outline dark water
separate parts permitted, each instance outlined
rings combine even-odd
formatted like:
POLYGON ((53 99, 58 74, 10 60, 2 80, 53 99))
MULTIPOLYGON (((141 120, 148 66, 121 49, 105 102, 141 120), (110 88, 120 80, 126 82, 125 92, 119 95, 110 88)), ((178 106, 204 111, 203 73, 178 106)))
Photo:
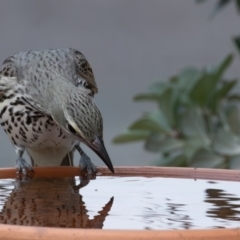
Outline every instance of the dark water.
POLYGON ((239 182, 231 182, 198 180, 162 178, 128 177, 97 177, 97 179, 85 182, 86 186, 79 189, 79 179, 34 179, 28 182, 23 182, 7 179, 0 180, 0 223, 27 225, 59 227, 90 228, 119 229, 188 229, 211 228, 231 228, 240 226, 240 186, 239 182))

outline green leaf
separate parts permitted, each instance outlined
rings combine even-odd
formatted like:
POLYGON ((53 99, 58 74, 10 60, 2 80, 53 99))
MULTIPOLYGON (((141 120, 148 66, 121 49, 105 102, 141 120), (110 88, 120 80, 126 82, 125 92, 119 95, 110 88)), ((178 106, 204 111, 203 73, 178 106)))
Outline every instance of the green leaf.
POLYGON ((185 140, 184 153, 189 164, 195 154, 201 149, 208 148, 208 145, 205 144, 207 143, 200 138, 192 137, 185 140))
POLYGON ((240 12, 240 0, 235 0, 236 5, 238 12, 239 14, 240 12))
POLYGON ((126 131, 126 132, 117 136, 113 139, 113 143, 127 143, 132 142, 145 140, 149 135, 149 132, 147 131, 126 131))
POLYGON ((140 130, 154 131, 162 133, 171 133, 171 129, 168 123, 165 118, 165 117, 161 112, 157 111, 155 111, 147 114, 140 119, 134 122, 129 128, 131 130, 140 130))
POLYGON ((233 156, 237 154, 240 154, 240 138, 228 130, 224 129, 219 129, 219 130, 214 138, 213 143, 213 147, 216 152, 221 155, 229 156, 233 156))
POLYGON ((240 112, 239 107, 235 104, 233 104, 228 106, 226 111, 227 117, 227 121, 230 128, 232 132, 236 134, 240 134, 240 112))
POLYGON ((231 64, 233 60, 233 56, 234 55, 230 54, 226 56, 216 69, 216 70, 215 74, 217 79, 221 78, 222 77, 224 73, 228 68, 231 64))
POLYGON ((224 157, 217 155, 214 153, 205 149, 200 149, 195 155, 192 160, 191 166, 201 168, 216 168, 220 166, 224 163, 224 157))
POLYGON ((160 146, 164 141, 166 137, 165 135, 157 133, 153 133, 151 134, 150 134, 146 140, 145 145, 145 149, 152 152, 159 152, 160 150, 160 146))
POLYGON ((237 83, 238 80, 236 79, 232 79, 234 80, 229 80, 225 82, 222 83, 222 87, 219 89, 218 93, 222 99, 223 98, 226 97, 233 88, 237 83))
POLYGON ((169 81, 172 85, 174 85, 178 83, 179 79, 177 76, 174 76, 170 78, 169 81))
POLYGON ((158 93, 156 94, 161 95, 166 89, 167 88, 169 87, 169 83, 165 81, 158 81, 160 82, 156 82, 152 84, 151 83, 149 90, 153 93, 158 93))
POLYGON ((173 154, 167 156, 163 156, 157 161, 156 162, 157 165, 164 166, 174 166, 185 167, 186 165, 185 156, 180 151, 179 153, 173 154))
POLYGON ((191 67, 184 69, 179 75, 179 80, 177 85, 180 89, 179 90, 184 92, 184 93, 188 94, 189 92, 193 87, 196 83, 196 82, 199 78, 201 76, 201 72, 197 69, 192 67, 191 67))
POLYGON ((210 96, 212 93, 219 79, 215 78, 216 77, 212 74, 204 74, 203 76, 198 79, 200 80, 198 80, 190 93, 190 96, 192 100, 193 101, 198 105, 202 107, 206 105, 210 96))
POLYGON ((240 95, 238 94, 232 94, 226 99, 233 101, 240 101, 240 95))
POLYGON ((239 53, 240 53, 240 36, 236 36, 238 37, 234 37, 233 40, 234 43, 239 53))
POLYGON ((210 109, 215 113, 220 103, 229 93, 233 88, 236 85, 237 81, 235 78, 234 80, 223 82, 219 89, 214 90, 212 96, 209 101, 209 105, 210 109))
POLYGON ((161 96, 166 90, 169 86, 170 85, 166 82, 158 82, 153 84, 152 84, 150 88, 150 92, 146 93, 137 94, 134 98, 134 101, 159 101, 159 100, 161 96))
POLYGON ((159 100, 159 108, 162 113, 165 117, 166 121, 167 121, 169 126, 171 126, 171 128, 174 128, 176 124, 176 106, 179 94, 181 93, 175 89, 171 88, 168 88, 162 95, 159 100))
POLYGON ((209 145, 211 141, 210 140, 206 132, 206 127, 203 118, 201 109, 197 107, 192 106, 181 114, 179 121, 179 126, 180 130, 185 137, 188 138, 198 138, 205 142, 205 145, 209 145))
POLYGON ((174 77, 169 80, 171 81, 168 85, 164 85, 160 84, 158 91, 155 88, 155 91, 151 93, 141 94, 135 96, 134 100, 139 101, 154 101, 158 103, 159 107, 159 112, 160 110, 162 117, 160 118, 164 118, 169 127, 174 128, 176 124, 176 105, 178 101, 178 97, 182 94, 180 90, 176 88, 175 83, 176 85, 178 81, 176 77, 174 77))
POLYGON ((216 129, 212 131, 213 135, 213 137, 217 137, 216 136, 216 132, 221 131, 223 130, 227 132, 231 132, 231 131, 230 127, 228 123, 227 110, 227 106, 223 106, 219 107, 219 108, 217 112, 217 116, 214 122, 216 123, 212 126, 216 129), (215 133, 215 136, 214 135, 215 133))
POLYGON ((176 150, 177 149, 181 148, 184 146, 184 142, 180 140, 163 135, 155 133, 151 133, 153 134, 150 134, 146 141, 145 145, 145 149, 149 151, 156 152, 161 152, 163 153, 176 150))
POLYGON ((230 0, 218 0, 217 4, 215 6, 213 11, 210 16, 210 18, 213 18, 217 13, 218 12, 228 4, 232 1, 230 0))
POLYGON ((202 107, 206 106, 209 101, 212 97, 212 95, 223 74, 227 68, 228 68, 232 61, 233 57, 232 55, 228 55, 220 64, 217 68, 214 69, 209 72, 204 73, 198 80, 192 90, 190 94, 191 99, 197 104, 202 107))

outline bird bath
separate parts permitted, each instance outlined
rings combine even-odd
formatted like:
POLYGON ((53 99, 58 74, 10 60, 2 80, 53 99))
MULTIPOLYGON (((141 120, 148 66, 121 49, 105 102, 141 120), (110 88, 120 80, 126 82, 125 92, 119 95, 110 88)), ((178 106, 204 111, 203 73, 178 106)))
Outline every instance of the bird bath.
POLYGON ((239 187, 240 171, 230 170, 154 167, 116 167, 114 176, 107 168, 98 168, 100 174, 94 179, 78 179, 79 168, 68 167, 51 168, 35 168, 35 177, 28 181, 15 180, 16 174, 16 169, 0 169, 0 239, 49 239, 53 238, 64 239, 103 239, 121 239, 125 237, 129 239, 179 239, 183 237, 187 239, 198 239, 206 237, 206 239, 238 239, 240 219, 240 192, 239 187))

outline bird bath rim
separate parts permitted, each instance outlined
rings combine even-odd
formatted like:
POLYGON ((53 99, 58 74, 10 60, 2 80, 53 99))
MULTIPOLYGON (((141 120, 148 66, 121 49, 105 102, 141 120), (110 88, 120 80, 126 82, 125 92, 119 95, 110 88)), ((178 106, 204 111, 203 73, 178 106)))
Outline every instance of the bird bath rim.
MULTIPOLYGON (((125 238, 134 240, 141 239, 163 239, 194 239, 192 240, 201 239, 239 239, 240 233, 240 228, 228 229, 213 229, 191 230, 109 230, 87 229, 57 228, 52 227, 20 226, 16 225, 0 224, 0 239, 49 239, 58 238, 58 240, 66 239, 73 240, 81 238, 91 240, 112 239, 119 240, 125 238)), ((113 174, 105 167, 101 167, 97 168, 99 175, 104 176, 128 176, 161 177, 182 178, 193 179, 220 180, 229 181, 240 181, 240 170, 213 169, 193 168, 163 167, 157 167, 141 166, 134 167, 115 167, 115 174, 113 174)), ((80 169, 77 167, 39 167, 34 169, 35 173, 34 177, 69 177, 78 176, 80 169)), ((12 178, 16 178, 16 168, 0 168, 0 179, 12 178)))

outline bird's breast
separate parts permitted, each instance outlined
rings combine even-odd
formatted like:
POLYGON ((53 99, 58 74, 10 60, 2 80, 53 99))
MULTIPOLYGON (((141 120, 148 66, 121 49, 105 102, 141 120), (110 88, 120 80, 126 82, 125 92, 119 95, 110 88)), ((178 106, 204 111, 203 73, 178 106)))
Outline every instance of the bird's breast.
POLYGON ((76 141, 72 136, 54 122, 52 118, 43 114, 30 106, 24 103, 19 96, 14 96, 11 98, 6 99, 0 103, 0 121, 1 125, 6 133, 10 138, 13 144, 19 146, 27 148, 37 149, 50 148, 63 148, 71 149, 76 141))

